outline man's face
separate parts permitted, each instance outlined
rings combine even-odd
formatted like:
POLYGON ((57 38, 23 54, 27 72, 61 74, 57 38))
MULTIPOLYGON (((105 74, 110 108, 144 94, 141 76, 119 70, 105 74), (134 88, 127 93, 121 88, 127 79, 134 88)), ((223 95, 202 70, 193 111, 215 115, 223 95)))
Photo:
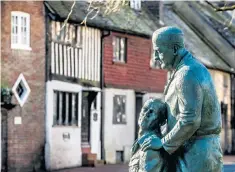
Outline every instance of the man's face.
POLYGON ((172 68, 172 66, 174 58, 174 54, 173 49, 172 49, 165 45, 162 45, 161 42, 156 41, 155 45, 154 43, 153 45, 154 55, 154 59, 160 62, 162 70, 163 69, 168 69, 168 70, 172 68))

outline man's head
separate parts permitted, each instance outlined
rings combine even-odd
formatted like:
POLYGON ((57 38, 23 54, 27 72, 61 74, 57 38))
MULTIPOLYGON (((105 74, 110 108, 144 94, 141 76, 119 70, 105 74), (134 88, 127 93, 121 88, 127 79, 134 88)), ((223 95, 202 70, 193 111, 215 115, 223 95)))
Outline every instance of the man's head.
POLYGON ((139 126, 142 130, 151 130, 157 127, 156 125, 160 126, 161 125, 165 122, 166 118, 166 107, 165 103, 160 100, 156 99, 148 99, 144 104, 144 105, 141 110, 140 115, 138 122, 139 126))
POLYGON ((172 67, 178 52, 178 50, 184 48, 183 32, 178 28, 176 27, 164 27, 157 30, 153 33, 152 39, 154 54, 154 58, 160 62, 161 66, 161 68, 166 69, 172 69, 172 67))

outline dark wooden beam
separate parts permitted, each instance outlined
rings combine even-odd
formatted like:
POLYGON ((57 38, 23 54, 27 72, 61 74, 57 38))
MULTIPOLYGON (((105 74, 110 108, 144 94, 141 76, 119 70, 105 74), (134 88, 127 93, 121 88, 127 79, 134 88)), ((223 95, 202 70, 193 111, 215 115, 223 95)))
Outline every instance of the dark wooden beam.
POLYGON ((83 86, 90 87, 98 87, 100 86, 100 82, 96 81, 93 81, 81 79, 72 77, 69 77, 61 75, 55 74, 51 74, 50 77, 51 80, 56 80, 66 82, 75 84, 79 84, 83 86))

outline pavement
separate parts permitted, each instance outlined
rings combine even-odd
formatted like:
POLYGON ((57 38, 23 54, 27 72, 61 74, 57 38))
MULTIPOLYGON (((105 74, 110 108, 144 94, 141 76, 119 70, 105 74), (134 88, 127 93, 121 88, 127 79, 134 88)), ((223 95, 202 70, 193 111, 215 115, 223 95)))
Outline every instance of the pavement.
POLYGON ((224 172, 235 172, 235 156, 224 156, 224 172))
MULTIPOLYGON (((125 164, 116 164, 114 165, 104 165, 96 167, 82 167, 67 169, 59 170, 54 171, 56 172, 128 172, 128 166, 125 164)), ((235 172, 235 156, 224 156, 224 172, 235 172)))
POLYGON ((235 155, 231 156, 224 156, 223 160, 224 158, 224 163, 225 165, 229 165, 234 164, 235 166, 235 155))

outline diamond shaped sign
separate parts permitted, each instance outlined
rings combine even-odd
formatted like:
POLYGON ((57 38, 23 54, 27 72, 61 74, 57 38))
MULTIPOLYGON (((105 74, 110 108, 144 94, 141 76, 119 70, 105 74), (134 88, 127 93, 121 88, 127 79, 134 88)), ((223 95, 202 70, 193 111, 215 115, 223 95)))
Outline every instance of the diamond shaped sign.
POLYGON ((30 89, 27 82, 26 81, 22 73, 19 76, 12 89, 12 91, 14 94, 21 107, 23 106, 27 99, 29 95, 31 90, 30 89))

